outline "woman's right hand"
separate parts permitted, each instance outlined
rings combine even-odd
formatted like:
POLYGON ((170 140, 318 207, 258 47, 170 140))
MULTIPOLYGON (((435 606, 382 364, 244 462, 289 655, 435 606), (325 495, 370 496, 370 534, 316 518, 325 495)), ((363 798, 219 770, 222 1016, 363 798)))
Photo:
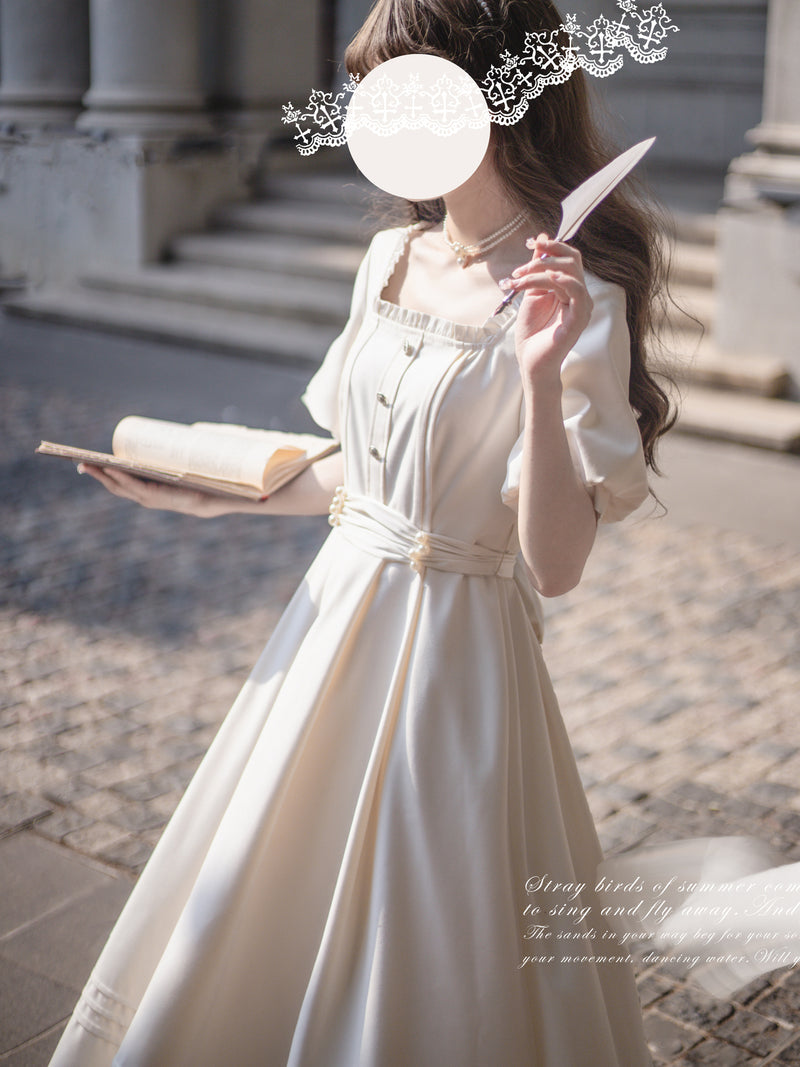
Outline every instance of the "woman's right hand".
POLYGON ((143 480, 116 468, 95 466, 83 463, 78 465, 78 471, 89 475, 99 482, 114 495, 131 500, 147 508, 166 510, 206 518, 227 514, 232 509, 228 500, 222 496, 188 488, 143 480))

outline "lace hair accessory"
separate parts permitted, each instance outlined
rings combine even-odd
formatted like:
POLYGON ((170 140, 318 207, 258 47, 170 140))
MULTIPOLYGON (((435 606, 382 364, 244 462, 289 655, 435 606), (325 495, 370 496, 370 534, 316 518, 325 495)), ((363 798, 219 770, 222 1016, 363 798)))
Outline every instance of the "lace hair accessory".
MULTIPOLYGON (((601 14, 586 28, 580 26, 575 15, 568 15, 557 30, 527 33, 522 55, 503 52, 477 87, 484 97, 490 121, 503 125, 513 125, 523 117, 530 105, 548 86, 566 82, 578 68, 600 79, 611 76, 622 67, 626 53, 638 62, 648 64, 663 60, 667 54, 666 38, 678 29, 660 2, 641 10, 637 0, 616 0, 620 12, 613 21, 601 14)), ((295 143, 301 155, 311 155, 321 147, 344 145, 352 131, 365 128, 384 138, 401 131, 426 128, 445 137, 467 127, 477 128, 485 122, 485 111, 462 86, 444 78, 435 86, 422 86, 412 77, 398 83, 389 76, 371 80, 369 90, 361 94, 358 76, 350 76, 337 93, 313 90, 306 106, 283 105, 283 123, 296 126, 295 143)), ((493 19, 488 0, 478 0, 488 19, 493 19)))

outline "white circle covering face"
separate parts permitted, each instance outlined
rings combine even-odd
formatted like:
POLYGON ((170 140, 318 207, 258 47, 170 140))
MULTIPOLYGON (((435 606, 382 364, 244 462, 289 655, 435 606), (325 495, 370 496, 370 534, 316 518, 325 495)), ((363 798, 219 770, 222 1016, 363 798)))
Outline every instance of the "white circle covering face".
POLYGON ((410 200, 425 200, 439 198, 464 183, 478 168, 486 152, 490 134, 490 116, 484 96, 476 82, 464 70, 447 60, 434 56, 420 54, 397 57, 381 64, 366 75, 354 92, 348 108, 345 128, 349 150, 357 167, 376 186, 393 195, 410 200))

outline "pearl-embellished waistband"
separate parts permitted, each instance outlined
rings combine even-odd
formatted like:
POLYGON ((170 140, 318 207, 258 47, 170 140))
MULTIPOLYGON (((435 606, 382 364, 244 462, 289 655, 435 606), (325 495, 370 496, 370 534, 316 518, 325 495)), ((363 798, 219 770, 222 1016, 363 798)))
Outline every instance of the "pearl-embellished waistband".
POLYGON ((341 532, 352 544, 371 554, 390 561, 407 563, 420 574, 427 568, 470 575, 485 575, 512 578, 516 561, 515 555, 468 543, 419 529, 402 514, 371 497, 347 494, 341 486, 336 492, 330 507, 329 523, 341 532))

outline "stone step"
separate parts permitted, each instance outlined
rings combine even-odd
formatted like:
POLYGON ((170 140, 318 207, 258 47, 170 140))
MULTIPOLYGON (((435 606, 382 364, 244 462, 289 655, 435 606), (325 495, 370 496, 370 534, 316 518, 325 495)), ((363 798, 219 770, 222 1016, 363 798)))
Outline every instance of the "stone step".
POLYGON ((326 279, 352 282, 365 250, 363 245, 333 243, 329 241, 282 237, 232 231, 187 234, 174 240, 169 251, 175 260, 248 270, 265 271, 310 279, 326 279))
MULTIPOLYGON (((380 210, 391 206, 392 200, 374 192, 366 183, 325 175, 310 175, 302 181, 288 176, 275 176, 270 179, 268 199, 226 205, 215 214, 215 221, 219 228, 318 237, 362 243, 382 226, 380 210), (374 217, 364 218, 371 211, 374 217)), ((703 285, 712 285, 716 275, 716 221, 714 216, 677 213, 674 218, 673 255, 673 280, 703 285)))
MULTIPOLYGON (((299 323, 268 315, 166 299, 110 289, 61 289, 44 289, 8 301, 5 306, 12 313, 180 343, 200 349, 222 351, 262 360, 317 365, 338 329, 309 322, 299 323)), ((782 451, 800 451, 800 404, 691 384, 686 391, 679 427, 680 431, 741 442, 782 451)), ((743 364, 736 368, 738 385, 743 374, 749 386, 763 388, 764 366, 756 367, 749 357, 735 357, 743 364)), ((712 373, 730 384, 732 370, 717 366, 712 373)), ((705 353, 696 359, 696 367, 713 362, 711 355, 705 353)))
POLYGON ((291 133, 285 126, 283 136, 279 136, 270 139, 268 162, 268 173, 256 175, 256 188, 259 193, 263 192, 269 182, 276 177, 296 178, 301 181, 313 175, 328 176, 332 173, 361 177, 354 166, 350 152, 346 146, 327 147, 323 150, 304 157, 298 152, 291 133))
POLYGON ((382 198, 389 195, 381 193, 355 171, 351 173, 328 173, 297 175, 280 174, 268 176, 263 189, 264 196, 269 199, 291 202, 310 202, 332 206, 337 206, 343 203, 363 211, 378 197, 382 198))
MULTIPOLYGON (((665 321, 676 331, 698 334, 702 332, 701 327, 708 331, 712 329, 715 319, 716 299, 712 290, 702 286, 679 284, 671 284, 670 289, 671 300, 667 302, 665 321)), ((661 315, 661 309, 657 309, 657 313, 661 315)))
MULTIPOLYGON (((176 302, 289 318, 302 317, 305 321, 328 323, 340 328, 347 316, 351 293, 351 279, 314 282, 314 301, 309 301, 307 285, 294 278, 265 271, 220 268, 204 263, 183 262, 148 266, 136 271, 116 271, 87 276, 82 280, 87 288, 172 300, 176 302)), ((698 347, 698 336, 689 330, 675 329, 665 341, 669 351, 675 353, 675 374, 683 380, 767 396, 782 396, 788 380, 786 369, 778 360, 756 355, 733 356, 720 353, 706 337, 698 347)))
POLYGON ((136 270, 112 271, 84 276, 81 283, 88 288, 166 299, 181 303, 297 319, 309 322, 327 323, 341 328, 348 315, 352 292, 351 279, 314 280, 312 289, 311 282, 283 274, 229 267, 224 269, 209 264, 186 261, 167 264, 148 265, 136 270))
POLYGON ((226 310, 216 307, 191 306, 171 300, 120 292, 95 290, 84 288, 51 287, 39 289, 25 296, 11 299, 3 305, 9 313, 52 321, 108 330, 161 341, 171 341, 214 352, 224 352, 265 361, 318 365, 339 330, 329 325, 295 321, 250 312, 226 310))
POLYGON ((670 350, 675 353, 673 372, 679 380, 706 387, 711 387, 760 397, 777 398, 784 396, 790 383, 790 376, 786 367, 779 358, 757 353, 737 353, 721 352, 710 338, 704 337, 699 345, 696 334, 676 331, 670 339, 670 350))
POLYGON ((259 200, 250 202, 234 203, 223 206, 213 215, 213 225, 224 230, 236 230, 267 234, 287 235, 315 240, 336 241, 348 244, 364 244, 381 226, 377 220, 366 218, 363 208, 342 202, 335 205, 313 201, 299 202, 276 200, 259 200))
POLYGON ((697 244, 682 240, 674 242, 670 271, 670 282, 674 285, 688 285, 712 289, 716 281, 718 259, 714 245, 697 244))
POLYGON ((716 214, 707 213, 697 213, 678 210, 669 211, 670 227, 673 236, 676 240, 694 245, 715 246, 717 239, 718 226, 716 214))
POLYGON ((785 400, 748 396, 721 390, 692 386, 685 392, 676 429, 684 433, 732 441, 784 452, 800 452, 800 403, 785 400))
MULTIPOLYGON (((351 231, 348 244, 319 235, 314 239, 307 233, 293 237, 290 232, 275 235, 255 230, 231 229, 183 235, 175 239, 169 248, 172 259, 250 270, 272 271, 287 274, 352 281, 365 250, 368 239, 356 240, 351 231)), ((685 256, 682 252, 671 275, 671 290, 676 300, 708 327, 713 320, 714 297, 710 285, 710 261, 704 250, 698 255, 690 248, 685 256)), ((679 315, 676 309, 671 309, 670 316, 679 315)))
MULTIPOLYGON (((173 301, 177 304, 190 304, 281 318, 328 324, 340 329, 346 319, 351 295, 350 280, 314 282, 314 301, 308 301, 308 286, 295 279, 267 272, 217 268, 204 264, 185 262, 145 267, 137 271, 117 271, 87 276, 83 281, 88 289, 173 301)), ((681 380, 770 397, 782 396, 789 381, 786 369, 779 360, 765 356, 722 354, 706 336, 699 345, 697 335, 687 330, 674 330, 667 341, 668 349, 674 356, 674 374, 681 380)))
MULTIPOLYGON (((311 201, 329 205, 348 204, 366 211, 372 204, 387 205, 397 202, 386 194, 377 190, 354 170, 337 173, 324 173, 299 175, 289 174, 269 175, 262 191, 267 198, 295 202, 311 201)), ((717 238, 717 219, 714 213, 691 212, 679 209, 669 209, 668 214, 671 233, 674 239, 694 245, 714 246, 717 238)))
MULTIPOLYGON (((320 176, 318 186, 311 179, 304 182, 302 188, 295 188, 293 199, 270 199, 227 205, 217 211, 213 223, 226 237, 239 232, 251 235, 267 235, 364 246, 375 232, 384 225, 378 212, 368 215, 367 195, 363 188, 352 187, 349 194, 339 183, 320 176)), ((698 241, 693 238, 693 217, 687 216, 682 224, 681 238, 673 242, 670 269, 671 285, 711 289, 716 282, 717 258, 713 243, 704 240, 705 224, 701 217, 696 223, 698 235, 704 239, 698 241)), ((290 181, 273 179, 278 190, 297 185, 290 181)))

